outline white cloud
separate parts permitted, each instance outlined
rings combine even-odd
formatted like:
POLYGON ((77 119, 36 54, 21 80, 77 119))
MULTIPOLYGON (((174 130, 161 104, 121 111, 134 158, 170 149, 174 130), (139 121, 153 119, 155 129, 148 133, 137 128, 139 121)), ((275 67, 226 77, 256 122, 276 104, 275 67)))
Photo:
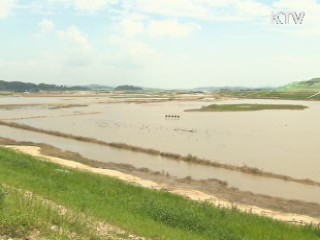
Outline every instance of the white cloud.
POLYGON ((270 7, 254 0, 180 0, 137 0, 133 3, 126 6, 138 12, 153 14, 170 17, 181 17, 212 21, 243 21, 253 19, 251 18, 264 17, 270 15, 270 7))
POLYGON ((305 11, 312 12, 319 11, 319 5, 316 0, 306 0, 302 1, 298 0, 279 0, 273 4, 274 7, 278 9, 286 10, 305 11))
POLYGON ((72 44, 75 44, 84 50, 90 50, 91 48, 91 46, 87 35, 81 32, 78 28, 74 26, 70 26, 67 30, 63 31, 59 31, 57 32, 59 37, 62 39, 66 40, 72 44))
POLYGON ((128 18, 127 18, 123 20, 122 20, 120 24, 124 33, 131 36, 142 32, 144 29, 144 24, 141 22, 140 21, 128 18))
MULTIPOLYGON (((58 6, 66 8, 72 8, 81 12, 92 13, 104 10, 109 7, 117 3, 119 3, 120 8, 112 9, 121 12, 126 12, 132 14, 148 14, 157 15, 165 17, 184 18, 191 18, 200 20, 217 21, 245 21, 253 18, 264 17, 271 14, 270 7, 265 4, 261 3, 256 0, 134 0, 136 1, 128 0, 46 0, 43 5, 58 6)), ((135 27, 131 26, 128 28, 137 28, 137 24, 135 27)))
POLYGON ((149 31, 152 36, 169 36, 180 37, 187 36, 194 32, 195 31, 200 29, 200 26, 196 24, 192 23, 187 23, 183 24, 173 20, 164 20, 162 21, 151 21, 149 27, 149 31))
POLYGON ((113 4, 117 2, 119 0, 46 0, 51 4, 58 4, 62 5, 67 8, 72 7, 79 11, 90 12, 90 13, 100 11, 104 9, 111 4, 113 4))
POLYGON ((253 0, 245 0, 241 1, 237 0, 238 1, 233 1, 233 4, 231 4, 236 10, 236 11, 240 16, 249 18, 256 17, 261 17, 270 16, 270 7, 267 6, 263 4, 253 0))
POLYGON ((156 51, 152 48, 141 42, 135 41, 127 41, 126 44, 128 52, 133 58, 138 59, 142 59, 146 58, 153 57, 156 55, 156 51))
POLYGON ((117 62, 120 63, 124 63, 132 65, 140 65, 138 66, 150 64, 156 61, 163 56, 159 53, 152 47, 145 43, 140 41, 119 36, 114 36, 109 38, 109 42, 113 45, 115 46, 116 53, 112 55, 117 56, 117 62))
POLYGON ((15 5, 15 0, 1 0, 0 3, 0 18, 5 18, 10 14, 12 9, 15 5))
POLYGON ((40 22, 39 22, 38 26, 39 26, 42 32, 53 32, 55 29, 55 25, 52 21, 45 19, 44 19, 40 22))
POLYGON ((187 17, 202 18, 206 16, 207 12, 203 7, 202 4, 197 4, 192 0, 151 0, 153 1, 147 0, 137 0, 129 6, 138 11, 148 13, 156 14, 164 16, 175 17, 187 17))
POLYGON ((84 33, 79 30, 76 26, 70 26, 65 30, 56 29, 55 23, 50 20, 46 19, 44 19, 38 23, 41 33, 38 33, 34 35, 38 38, 44 33, 49 33, 59 37, 60 39, 81 50, 88 50, 92 49, 88 36, 84 33))
POLYGON ((110 4, 112 4, 116 2, 116 0, 74 0, 73 3, 76 8, 76 9, 86 11, 92 12, 101 10, 103 9, 110 4))

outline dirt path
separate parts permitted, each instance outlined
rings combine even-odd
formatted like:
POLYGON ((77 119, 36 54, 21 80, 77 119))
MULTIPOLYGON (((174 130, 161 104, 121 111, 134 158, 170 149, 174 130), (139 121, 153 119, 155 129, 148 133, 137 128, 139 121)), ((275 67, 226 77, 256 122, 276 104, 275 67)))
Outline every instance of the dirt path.
POLYGON ((221 207, 230 208, 236 208, 244 212, 255 214, 272 218, 278 220, 291 223, 298 224, 309 224, 320 225, 320 219, 303 215, 284 213, 278 211, 274 211, 253 206, 246 205, 240 204, 235 204, 225 200, 221 199, 209 194, 199 191, 191 189, 184 189, 180 188, 172 189, 172 187, 166 184, 161 184, 117 171, 108 169, 103 169, 91 167, 78 162, 72 161, 65 159, 44 155, 40 153, 41 148, 36 146, 6 146, 6 147, 29 154, 33 156, 40 157, 47 161, 53 162, 69 168, 114 177, 121 180, 147 188, 162 190, 166 190, 172 193, 187 197, 193 200, 200 201, 207 201, 215 205, 221 207))

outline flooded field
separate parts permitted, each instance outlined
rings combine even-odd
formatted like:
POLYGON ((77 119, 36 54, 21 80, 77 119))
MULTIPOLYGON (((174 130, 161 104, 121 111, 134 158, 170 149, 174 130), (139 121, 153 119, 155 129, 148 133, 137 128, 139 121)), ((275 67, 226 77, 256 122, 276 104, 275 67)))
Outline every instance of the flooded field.
POLYGON ((281 198, 320 203, 320 186, 312 186, 281 180, 258 176, 254 176, 236 171, 229 170, 196 164, 182 162, 162 157, 152 156, 148 154, 132 152, 125 150, 121 150, 95 144, 61 138, 40 133, 36 133, 4 126, 0 126, 1 137, 13 139, 17 141, 27 141, 35 143, 45 143, 61 149, 78 153, 89 159, 102 162, 110 162, 118 164, 128 164, 138 168, 146 168, 154 172, 159 172, 164 174, 168 174, 173 177, 182 178, 190 177, 196 180, 202 180, 217 179, 221 181, 226 181, 230 187, 236 188, 242 191, 246 191, 281 198))
MULTIPOLYGON (((0 109, 0 119, 9 122, 14 122, 31 126, 38 128, 97 139, 107 142, 124 143, 130 145, 183 155, 190 154, 210 161, 239 166, 247 166, 300 179, 309 179, 320 182, 320 145, 316 137, 320 135, 320 128, 316 126, 320 119, 320 103, 316 102, 261 100, 237 100, 219 101, 215 103, 224 104, 236 103, 297 104, 308 106, 307 110, 274 110, 251 112, 185 112, 185 110, 199 108, 215 101, 178 101, 131 103, 126 103, 127 99, 121 98, 119 103, 107 103, 112 98, 100 96, 95 98, 68 97, 54 98, 9 98, 0 98, 0 104, 44 104, 40 105, 19 106, 13 109, 0 109), (83 104, 87 106, 60 108, 49 108, 50 104, 83 104), (166 118, 165 115, 176 115, 180 118, 166 118)), ((199 165, 131 151, 121 150, 95 144, 82 142, 30 131, 0 126, 0 137, 10 138, 19 141, 46 143, 59 148, 79 153, 87 158, 100 161, 129 164, 137 168, 147 168, 153 171, 167 173, 174 177, 183 178, 189 176, 195 179, 219 179, 240 190, 284 198, 320 203, 320 187, 313 186, 275 179, 262 177, 224 169, 199 165)))

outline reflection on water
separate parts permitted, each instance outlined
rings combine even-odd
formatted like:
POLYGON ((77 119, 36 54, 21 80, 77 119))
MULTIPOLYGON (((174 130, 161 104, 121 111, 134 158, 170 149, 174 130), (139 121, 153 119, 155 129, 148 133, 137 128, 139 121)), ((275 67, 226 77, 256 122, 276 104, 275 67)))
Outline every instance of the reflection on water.
POLYGON ((0 126, 0 137, 13 139, 17 141, 29 141, 37 143, 45 143, 66 150, 76 152, 87 158, 98 161, 129 164, 138 168, 147 168, 154 171, 166 172, 175 177, 182 178, 190 176, 195 179, 211 179, 213 178, 228 182, 229 186, 238 188, 243 191, 249 191, 257 193, 289 199, 293 199, 320 203, 320 187, 310 186, 279 180, 244 174, 239 172, 192 164, 168 159, 156 156, 152 156, 145 154, 127 151, 94 144, 86 143, 77 141, 19 129, 12 128, 4 126, 0 126))

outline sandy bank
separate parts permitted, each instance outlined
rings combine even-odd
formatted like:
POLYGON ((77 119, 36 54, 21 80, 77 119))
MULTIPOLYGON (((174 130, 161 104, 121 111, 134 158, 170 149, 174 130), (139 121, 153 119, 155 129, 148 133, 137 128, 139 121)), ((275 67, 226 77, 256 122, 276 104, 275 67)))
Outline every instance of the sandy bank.
POLYGON ((108 169, 104 169, 91 167, 78 162, 72 161, 66 159, 48 156, 40 153, 40 147, 34 146, 6 146, 6 147, 32 155, 38 157, 40 157, 44 160, 51 162, 56 163, 69 168, 114 177, 121 180, 144 187, 153 189, 169 191, 169 192, 183 196, 198 201, 207 201, 215 205, 221 207, 230 208, 236 208, 244 212, 250 213, 273 218, 274 219, 286 222, 298 224, 309 224, 320 225, 320 219, 304 215, 285 213, 280 212, 252 206, 240 204, 235 204, 230 202, 223 199, 218 198, 214 196, 197 190, 189 189, 177 188, 173 188, 166 184, 161 184, 135 176, 117 171, 108 169))

